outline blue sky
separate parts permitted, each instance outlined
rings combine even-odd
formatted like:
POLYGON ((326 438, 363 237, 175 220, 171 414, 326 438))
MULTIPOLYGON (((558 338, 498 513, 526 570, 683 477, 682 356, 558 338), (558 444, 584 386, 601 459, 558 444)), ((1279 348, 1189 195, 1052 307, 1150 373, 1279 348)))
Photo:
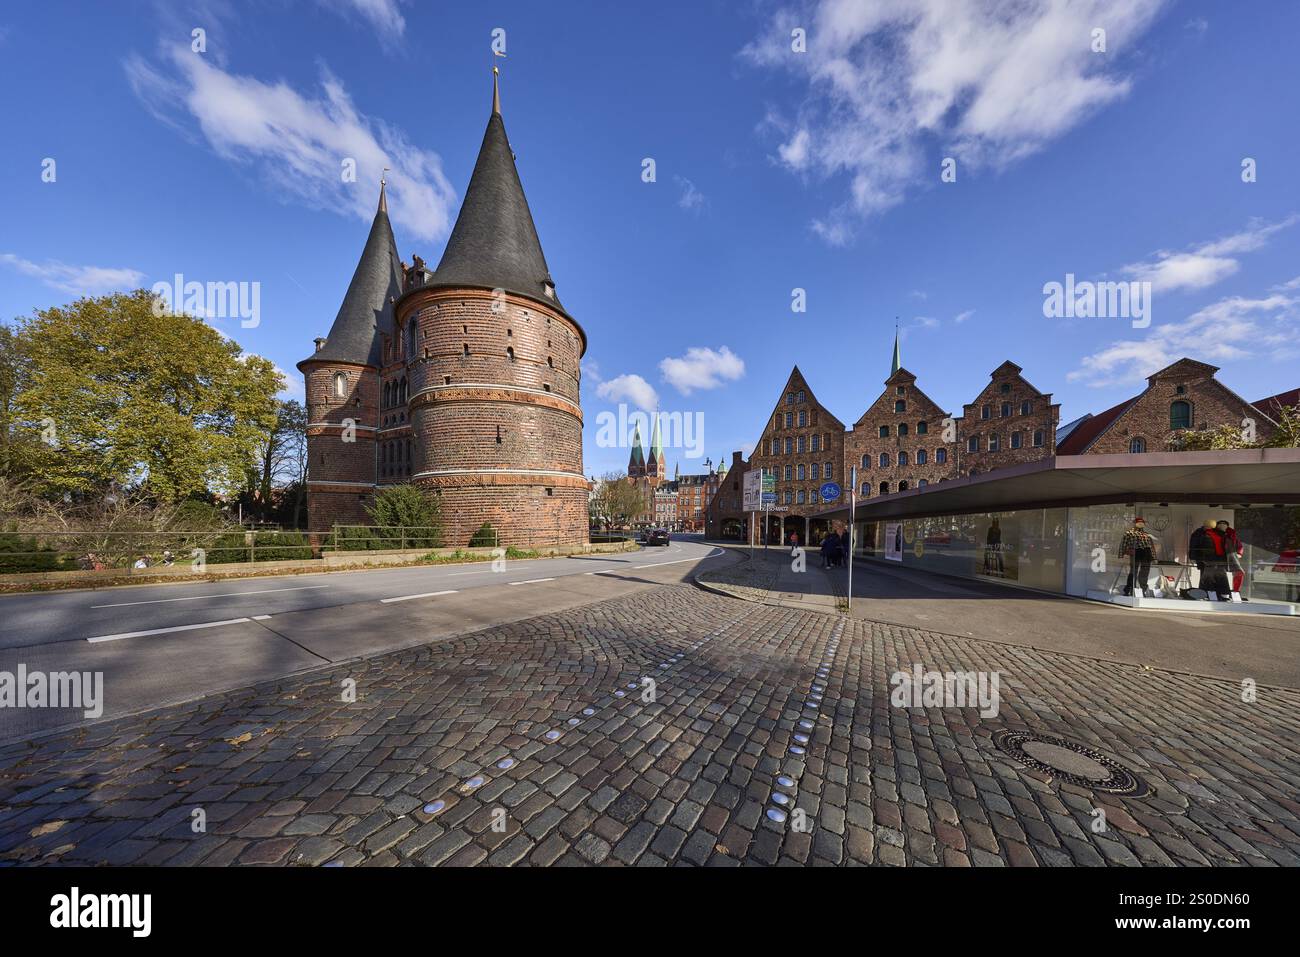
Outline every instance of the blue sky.
POLYGON ((958 413, 1006 357, 1061 403, 1063 422, 1135 393, 1143 376, 1186 354, 1222 366, 1221 380, 1250 400, 1300 385, 1295 333, 1300 312, 1300 94, 1294 50, 1300 4, 1275 0, 1241 6, 1169 0, 961 3, 950 0, 777 3, 435 3, 370 0, 77 4, 56 1, 0 11, 0 211, 0 317, 170 278, 261 283, 260 325, 213 317, 212 324, 289 373, 289 395, 302 395, 294 365, 329 328, 365 238, 381 167, 387 164, 399 250, 438 261, 489 114, 492 30, 504 29, 503 113, 559 295, 590 336, 583 386, 588 474, 624 467, 627 450, 597 447, 596 415, 623 400, 703 415, 705 456, 750 449, 795 362, 834 414, 850 425, 882 390, 897 316, 905 364, 935 401, 958 413), (1152 282, 1151 325, 1136 329, 1128 318, 1045 318, 1043 285, 1075 278, 1152 282), (357 183, 342 182, 341 158, 357 159, 357 183), (193 28, 205 30, 206 51, 192 51, 193 28), (947 157, 955 160, 956 182, 940 181, 947 157), (805 290, 806 312, 792 311, 794 289, 805 290), (1256 181, 1242 182, 1244 159, 1255 160, 1256 181), (643 181, 644 159, 654 159, 655 183, 643 181))

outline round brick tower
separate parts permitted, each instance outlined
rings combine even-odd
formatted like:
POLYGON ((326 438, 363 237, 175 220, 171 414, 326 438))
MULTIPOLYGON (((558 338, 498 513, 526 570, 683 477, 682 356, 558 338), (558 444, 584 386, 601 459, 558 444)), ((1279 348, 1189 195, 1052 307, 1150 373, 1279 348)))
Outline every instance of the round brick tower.
POLYGON ((409 481, 429 487, 441 496, 449 544, 464 544, 482 522, 491 522, 504 544, 585 543, 588 539, 588 483, 583 473, 580 364, 587 336, 559 301, 523 191, 503 122, 494 70, 493 108, 464 201, 438 268, 430 273, 419 261, 406 273, 404 289, 395 304, 393 337, 406 361, 406 404, 411 440, 409 481))

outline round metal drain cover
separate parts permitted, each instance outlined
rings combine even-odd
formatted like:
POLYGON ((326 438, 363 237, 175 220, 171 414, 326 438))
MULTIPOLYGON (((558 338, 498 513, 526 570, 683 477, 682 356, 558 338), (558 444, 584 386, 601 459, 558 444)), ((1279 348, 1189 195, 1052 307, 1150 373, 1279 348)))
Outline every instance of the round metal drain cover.
POLYGON ((993 739, 995 747, 1020 762, 1069 783, 1094 790, 1138 798, 1148 792, 1147 784, 1133 772, 1102 754, 1079 744, 1050 736, 1026 731, 1003 730, 995 733, 993 739))

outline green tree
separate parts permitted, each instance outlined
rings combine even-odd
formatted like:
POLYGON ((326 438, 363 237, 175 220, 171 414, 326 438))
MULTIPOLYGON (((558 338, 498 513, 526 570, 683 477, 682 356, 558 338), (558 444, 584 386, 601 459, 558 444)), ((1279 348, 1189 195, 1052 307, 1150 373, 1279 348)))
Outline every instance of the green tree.
MULTIPOLYGON (((380 528, 383 539, 400 538, 408 545, 431 547, 441 544, 442 538, 441 506, 439 500, 420 487, 410 484, 401 484, 382 488, 376 493, 373 504, 366 509, 372 521, 380 528), (413 534, 407 530, 419 530, 413 534)), ((380 547, 395 548, 399 545, 390 543, 380 547)))
POLYGON ((1272 417, 1278 422, 1278 427, 1265 444, 1266 447, 1281 448, 1300 448, 1300 406, 1279 406, 1277 414, 1272 417))
MULTIPOLYGON (((290 399, 277 401, 273 426, 257 440, 255 459, 248 470, 243 498, 247 508, 262 521, 269 521, 274 514, 297 510, 277 510, 273 494, 275 489, 289 489, 300 480, 306 465, 306 438, 307 410, 301 402, 290 399)), ((301 484, 295 491, 300 498, 304 490, 301 484)), ((289 524, 296 524, 296 516, 289 524)))
POLYGON ((284 380, 269 360, 249 354, 199 318, 157 310, 155 297, 146 289, 80 300, 70 305, 43 310, 21 321, 18 334, 29 366, 16 402, 21 426, 31 432, 52 424, 52 443, 45 443, 38 474, 44 494, 101 492, 114 486, 139 489, 156 501, 175 501, 206 490, 228 495, 239 491, 260 442, 276 425, 276 396, 284 380))

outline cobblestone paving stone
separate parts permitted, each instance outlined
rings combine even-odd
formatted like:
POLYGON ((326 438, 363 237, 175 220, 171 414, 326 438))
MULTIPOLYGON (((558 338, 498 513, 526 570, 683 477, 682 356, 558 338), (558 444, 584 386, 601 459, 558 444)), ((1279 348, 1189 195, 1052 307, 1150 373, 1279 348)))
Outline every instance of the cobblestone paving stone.
POLYGON ((1300 858, 1300 691, 1260 688, 1256 703, 1243 704, 1238 684, 741 601, 673 585, 342 666, 0 749, 0 862, 89 864, 729 866, 739 864, 1026 866, 1089 865, 1296 865, 1300 858), (1027 728, 1094 747, 1138 772, 1154 791, 1141 799, 1093 793, 1021 765, 992 746, 993 733, 1004 728, 1027 728), (927 669, 1001 672, 1000 715, 983 719, 976 709, 891 707, 889 676, 916 663, 927 669), (784 821, 767 816, 774 788, 792 795, 784 821), (642 676, 655 678, 655 701, 643 702, 642 676), (356 702, 341 700, 346 678, 356 679, 356 702), (1106 828, 1094 832, 1095 809, 1104 809, 1106 828), (191 826, 201 808, 207 830, 191 826))

